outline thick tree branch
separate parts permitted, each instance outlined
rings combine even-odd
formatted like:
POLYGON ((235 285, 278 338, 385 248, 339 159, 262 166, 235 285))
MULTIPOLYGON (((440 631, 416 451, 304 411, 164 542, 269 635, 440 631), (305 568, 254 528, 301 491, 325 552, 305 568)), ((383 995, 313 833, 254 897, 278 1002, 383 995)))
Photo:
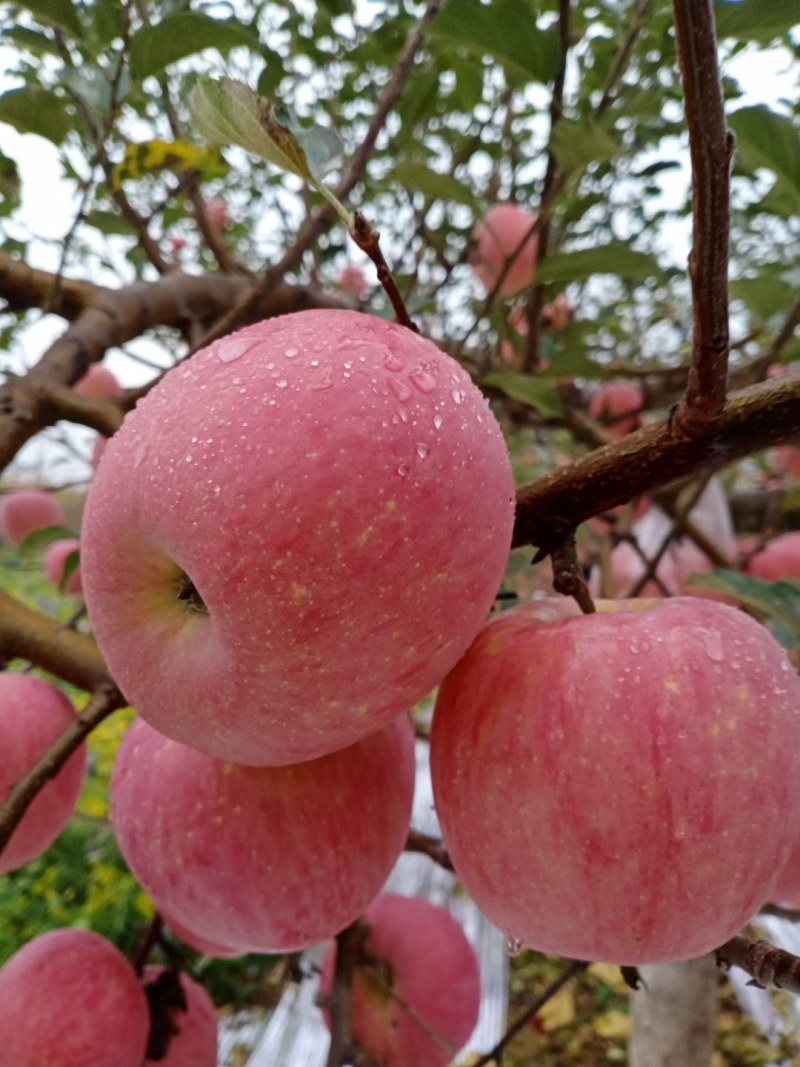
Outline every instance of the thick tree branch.
POLYGON ((733 142, 726 125, 722 90, 718 65, 712 0, 674 0, 676 40, 684 93, 692 170, 693 246, 689 259, 693 309, 693 356, 686 393, 679 414, 682 421, 717 414, 724 405, 729 348, 728 287, 730 164, 733 142))
POLYGON ((64 626, 57 621, 26 606, 0 589, 0 661, 4 665, 13 659, 23 659, 79 688, 90 691, 98 687, 107 677, 106 666, 93 640, 89 637, 64 626))
POLYGON ((531 544, 548 551, 559 544, 575 527, 592 516, 678 480, 707 471, 712 471, 746 456, 797 436, 800 423, 800 377, 763 382, 731 397, 723 412, 713 420, 702 420, 677 428, 668 421, 641 429, 619 441, 582 456, 576 462, 518 489, 513 546, 531 544))

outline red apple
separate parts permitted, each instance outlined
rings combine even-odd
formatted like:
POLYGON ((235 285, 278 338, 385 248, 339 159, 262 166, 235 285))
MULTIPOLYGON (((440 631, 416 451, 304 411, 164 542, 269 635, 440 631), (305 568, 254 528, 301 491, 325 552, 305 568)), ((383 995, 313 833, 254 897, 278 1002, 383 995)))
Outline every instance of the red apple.
POLYGON ((779 472, 791 480, 795 481, 800 479, 800 448, 792 445, 782 445, 774 448, 771 452, 771 457, 775 466, 779 472))
POLYGON ((785 908, 796 909, 800 908, 800 840, 795 846, 782 870, 777 882, 769 895, 769 901, 785 908))
POLYGON ((230 215, 227 205, 223 199, 215 198, 208 201, 205 206, 206 214, 211 229, 219 232, 227 226, 230 220, 230 215))
POLYGON ((415 767, 413 730, 406 716, 352 747, 307 763, 277 768, 249 767, 223 762, 160 735, 140 719, 128 731, 118 751, 111 782, 111 821, 124 858, 159 908, 207 942, 245 951, 294 951, 330 937, 354 920, 377 894, 405 844, 412 803, 415 767))
MULTIPOLYGON (((64 694, 50 683, 27 674, 0 672, 0 798, 4 797, 75 718, 74 708, 64 694)), ((40 790, 0 854, 0 874, 19 868, 46 850, 61 833, 72 815, 84 780, 86 764, 86 748, 82 745, 67 761, 57 775, 40 790)))
POLYGON ((0 968, 0 1061, 6 1067, 142 1067, 149 1037, 150 1021, 147 999, 135 971, 116 947, 94 932, 81 929, 61 929, 40 935, 25 945, 0 968))
POLYGON ((109 397, 121 395, 123 390, 115 376, 107 367, 100 363, 92 363, 84 375, 72 386, 75 392, 88 397, 109 397))
MULTIPOLYGON (((53 541, 46 549, 43 562, 45 573, 50 581, 55 585, 60 587, 62 580, 66 563, 70 556, 80 548, 80 542, 78 538, 66 538, 53 541)), ((80 567, 76 566, 71 572, 65 584, 64 592, 69 595, 81 595, 81 580, 80 567)))
POLYGON ((105 435, 97 434, 94 440, 92 450, 90 457, 90 464, 93 470, 96 470, 103 456, 108 439, 105 435))
POLYGON ((350 296, 357 301, 361 301, 365 295, 366 289, 366 278, 363 270, 358 266, 354 264, 347 264, 339 271, 338 286, 341 291, 350 296))
POLYGON ((603 423, 611 437, 618 439, 638 428, 643 401, 641 390, 634 384, 624 381, 610 381, 605 383, 592 395, 588 409, 590 417, 603 423))
POLYGON ((487 291, 492 291, 503 273, 498 290, 500 295, 512 295, 530 286, 534 278, 537 254, 537 237, 534 233, 527 237, 537 217, 515 203, 500 203, 491 207, 483 220, 479 221, 473 231, 469 261, 479 279, 487 291), (510 265, 503 275, 504 268, 510 260, 510 265))
POLYGON ((775 538, 748 559, 746 566, 747 573, 762 580, 772 582, 785 578, 800 580, 800 532, 790 532, 775 538))
POLYGON ((624 603, 607 612, 542 623, 529 605, 507 611, 488 623, 440 689, 433 720, 431 754, 434 795, 444 839, 459 876, 481 910, 513 940, 549 954, 632 965, 689 958, 713 950, 737 932, 763 903, 800 832, 800 680, 772 636, 751 618, 727 606, 698 598, 671 598, 630 611, 624 603))
POLYGON ((183 924, 179 923, 161 907, 160 913, 166 925, 170 928, 174 935, 195 951, 203 954, 212 958, 234 958, 244 954, 242 949, 224 946, 206 939, 192 931, 183 924))
MULTIPOLYGON (((375 898, 364 916, 370 930, 363 947, 368 961, 355 970, 351 991, 350 1027, 353 1037, 370 1059, 386 1067, 446 1067, 469 1038, 477 1022, 480 1002, 480 974, 476 955, 457 921, 445 909, 424 900, 387 893, 375 898)), ((320 994, 324 996, 331 991, 337 944, 330 942, 321 962, 320 994)))
MULTIPOLYGON (((145 1059, 145 1067, 157 1063, 162 1067, 217 1067, 218 1037, 218 1023, 216 1010, 212 1000, 206 990, 183 971, 178 978, 185 1001, 185 1007, 176 1006, 169 1012, 170 1020, 175 1031, 170 1038, 166 1057, 159 1060, 145 1059)), ((159 980, 163 980, 166 968, 159 966, 146 966, 143 973, 145 987, 158 987, 159 980)))
POLYGON ((276 765, 307 760, 353 743, 389 723, 429 692, 462 654, 486 616, 505 570, 513 523, 514 489, 507 448, 485 399, 456 362, 409 329, 356 312, 313 310, 264 321, 215 343, 168 373, 134 410, 108 444, 87 501, 82 536, 82 578, 92 627, 111 672, 132 705, 160 731, 211 754, 247 764, 276 765))
POLYGON ((12 491, 0 498, 0 536, 13 546, 19 545, 32 532, 41 528, 64 525, 66 521, 64 510, 60 504, 51 494, 39 489, 12 491))

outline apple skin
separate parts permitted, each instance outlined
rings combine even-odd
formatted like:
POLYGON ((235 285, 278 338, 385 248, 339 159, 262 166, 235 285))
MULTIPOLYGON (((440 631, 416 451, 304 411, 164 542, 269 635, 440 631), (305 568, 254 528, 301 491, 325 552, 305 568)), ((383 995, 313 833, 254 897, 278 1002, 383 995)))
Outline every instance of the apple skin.
POLYGON ((37 489, 14 491, 0 497, 0 536, 13 546, 18 546, 32 532, 41 528, 64 525, 66 521, 65 513, 60 503, 47 492, 37 489))
MULTIPOLYGON (((0 798, 5 797, 42 754, 75 718, 74 709, 65 695, 50 683, 26 674, 0 672, 0 798)), ((0 874, 19 868, 46 850, 64 829, 74 810, 85 777, 86 763, 86 746, 82 744, 56 775, 40 790, 0 854, 0 874)))
POLYGON ((60 929, 40 935, 27 943, 0 968, 0 1062, 7 1067, 142 1067, 150 1033, 150 1018, 146 996, 133 968, 115 946, 96 933, 81 929, 60 929))
POLYGON ((691 958, 720 946, 746 923, 767 896, 800 833, 800 682, 782 649, 756 621, 727 606, 693 597, 640 603, 610 602, 608 612, 540 622, 541 606, 513 608, 489 622, 440 688, 432 726, 431 761, 434 796, 443 836, 457 872, 480 909, 513 940, 548 954, 631 965, 691 958))
MULTIPOLYGON (((176 1008, 171 1015, 172 1021, 179 1031, 171 1037, 166 1057, 157 1061, 149 1059, 145 1060, 145 1067, 158 1063, 162 1067, 217 1067, 218 1039, 218 1019, 214 1004, 206 989, 183 971, 178 978, 186 1000, 186 1009, 176 1008)), ((145 986, 157 980, 166 968, 151 965, 144 968, 143 979, 145 986)))
POLYGON ((748 559, 745 568, 748 574, 766 581, 773 582, 783 578, 800 579, 800 532, 789 532, 773 539, 748 559))
POLYGON ((179 923, 161 907, 160 913, 165 924, 169 927, 173 934, 193 950, 212 958, 235 958, 244 954, 244 950, 224 946, 206 939, 198 935, 183 924, 179 923))
POLYGON ((522 245, 524 239, 536 220, 536 216, 514 203, 502 203, 491 206, 483 220, 477 223, 473 231, 469 261, 475 273, 487 291, 493 291, 509 257, 520 249, 506 272, 498 289, 499 294, 503 296, 513 295, 531 285, 535 275, 538 241, 535 233, 522 245))
POLYGON ((591 397, 588 412, 591 418, 607 424, 605 429, 613 439, 620 439, 640 426, 640 412, 643 401, 641 390, 635 385, 625 381, 610 381, 603 384, 591 397))
MULTIPOLYGON (((66 538, 53 541, 46 549, 43 561, 44 571, 49 580, 56 586, 60 586, 67 559, 80 548, 80 540, 76 538, 66 538)), ((78 564, 71 573, 64 587, 64 592, 68 595, 80 595, 82 591, 80 568, 78 564)))
MULTIPOLYGON (((459 923, 443 908, 417 898, 388 893, 376 897, 364 916, 369 929, 363 950, 377 962, 381 976, 387 976, 399 1000, 391 999, 366 969, 355 969, 351 990, 350 1028, 353 1036, 368 1057, 386 1067, 447 1067, 454 1058, 447 1045, 457 1052, 470 1037, 477 1022, 480 1004, 480 974, 477 958, 459 923), (414 1013, 446 1043, 437 1042, 419 1025, 414 1013), (409 1004, 414 1014, 407 1012, 400 1001, 409 1004)), ((321 961, 320 996, 330 994, 336 958, 336 942, 329 942, 321 961)), ((329 1011, 324 1012, 326 1024, 330 1025, 329 1011)))
POLYGON ((514 486, 505 442, 485 399, 456 362, 408 329, 353 311, 312 310, 264 321, 217 342, 169 372, 132 412, 108 444, 88 497, 82 531, 82 580, 93 631, 113 676, 132 705, 159 731, 218 757, 257 766, 303 762, 355 742, 382 727, 428 693, 463 653, 489 611, 506 566, 513 524, 514 486), (205 607, 180 597, 185 572, 205 607))
POLYGON ((360 915, 379 891, 404 846, 410 820, 415 770, 413 727, 406 716, 354 746, 304 764, 276 768, 250 767, 223 762, 162 736, 142 720, 136 720, 123 739, 113 769, 110 788, 112 826, 125 860, 159 909, 206 941, 243 952, 295 951, 333 936, 360 915))
POLYGON ((119 396, 123 393, 122 388, 114 374, 107 367, 100 363, 92 363, 84 375, 77 381, 73 387, 74 392, 84 396, 97 398, 119 396))

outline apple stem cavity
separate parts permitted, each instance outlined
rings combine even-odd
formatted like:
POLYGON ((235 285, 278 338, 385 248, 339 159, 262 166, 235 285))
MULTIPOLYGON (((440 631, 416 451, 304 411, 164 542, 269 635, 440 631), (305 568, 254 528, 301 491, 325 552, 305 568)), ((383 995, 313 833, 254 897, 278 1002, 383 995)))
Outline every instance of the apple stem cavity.
POLYGON ((189 610, 208 616, 209 612, 202 598, 199 594, 193 582, 185 572, 181 572, 178 584, 178 599, 184 603, 189 610))

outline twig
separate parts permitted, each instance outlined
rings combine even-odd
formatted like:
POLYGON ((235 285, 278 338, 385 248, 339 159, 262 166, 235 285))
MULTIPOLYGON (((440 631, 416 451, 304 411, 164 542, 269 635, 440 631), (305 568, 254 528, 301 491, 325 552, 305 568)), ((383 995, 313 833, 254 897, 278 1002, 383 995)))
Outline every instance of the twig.
POLYGON ((749 984, 766 988, 772 986, 795 993, 800 993, 800 958, 763 940, 755 941, 742 936, 734 936, 715 952, 718 964, 728 968, 736 966, 748 973, 752 980, 749 984))
POLYGON ((710 417, 721 411, 725 402, 727 366, 729 350, 728 284, 730 169, 733 140, 726 126, 723 97, 718 64, 712 0, 673 0, 677 48, 685 100, 685 111, 689 138, 692 174, 693 245, 689 258, 693 313, 693 352, 686 392, 677 418, 681 424, 693 416, 710 417))
POLYGON ((342 1067, 349 1052, 352 1042, 350 1026, 351 991, 353 976, 369 929, 363 919, 359 919, 336 936, 336 954, 334 972, 329 1000, 331 1039, 325 1067, 342 1067))
MULTIPOLYGON (((574 533, 550 551, 553 573, 553 588, 557 593, 574 598, 583 613, 588 614, 595 612, 595 607, 585 579, 577 553, 574 533)), ((541 550, 534 558, 533 563, 539 562, 542 557, 541 550)))
POLYGON ((442 841, 418 831, 411 829, 409 833, 404 847, 405 851, 418 853, 426 855, 444 869, 454 872, 454 867, 447 851, 442 841))
POLYGON ((33 765, 11 791, 0 809, 0 854, 2 852, 30 804, 49 779, 53 778, 92 730, 114 711, 126 705, 125 699, 111 680, 107 679, 98 685, 86 706, 33 765))
MULTIPOLYGON (((390 112, 397 102, 411 71, 414 59, 422 43, 425 30, 445 0, 428 0, 426 7, 395 65, 392 76, 383 91, 369 126, 345 173, 334 191, 336 197, 343 202, 361 179, 378 137, 390 112)), ((265 272, 260 281, 207 332, 200 345, 205 345, 229 332, 242 321, 247 319, 256 303, 267 298, 283 277, 300 263, 305 253, 319 238, 334 218, 333 209, 327 202, 314 216, 307 220, 294 242, 281 258, 265 272)))
POLYGON ((415 333, 419 333, 418 327, 414 324, 409 316, 402 297, 398 289, 394 278, 385 260, 379 243, 380 235, 360 212, 355 212, 353 238, 360 249, 366 253, 377 268, 377 276, 392 304, 398 323, 410 329, 415 333))
POLYGON ((486 1067, 495 1060, 499 1063, 499 1059, 504 1049, 554 995, 575 976, 585 970, 590 965, 583 961, 571 961, 564 970, 531 1004, 507 1029, 503 1036, 491 1050, 472 1063, 472 1067, 486 1067))

